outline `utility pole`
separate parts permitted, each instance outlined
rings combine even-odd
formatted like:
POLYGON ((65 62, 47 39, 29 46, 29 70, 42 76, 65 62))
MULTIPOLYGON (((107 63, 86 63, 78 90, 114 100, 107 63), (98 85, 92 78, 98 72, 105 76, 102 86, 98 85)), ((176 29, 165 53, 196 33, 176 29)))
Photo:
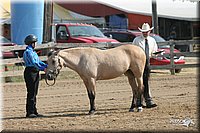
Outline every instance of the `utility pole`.
POLYGON ((153 32, 155 34, 159 34, 158 21, 157 11, 157 7, 156 0, 152 0, 152 26, 154 27, 153 32))
POLYGON ((44 3, 44 15, 43 30, 43 41, 41 42, 45 43, 50 42, 52 38, 51 39, 52 35, 52 29, 53 13, 53 4, 52 0, 45 0, 44 3))

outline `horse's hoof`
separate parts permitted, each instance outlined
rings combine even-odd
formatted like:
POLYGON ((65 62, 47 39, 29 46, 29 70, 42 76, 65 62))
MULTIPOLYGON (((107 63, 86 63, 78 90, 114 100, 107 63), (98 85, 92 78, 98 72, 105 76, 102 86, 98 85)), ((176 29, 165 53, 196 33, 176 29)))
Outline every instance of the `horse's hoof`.
POLYGON ((91 115, 95 114, 95 110, 90 110, 88 114, 91 115))
POLYGON ((129 112, 134 112, 134 109, 129 109, 129 112))
POLYGON ((143 108, 142 107, 138 107, 137 112, 142 112, 143 110, 143 108))

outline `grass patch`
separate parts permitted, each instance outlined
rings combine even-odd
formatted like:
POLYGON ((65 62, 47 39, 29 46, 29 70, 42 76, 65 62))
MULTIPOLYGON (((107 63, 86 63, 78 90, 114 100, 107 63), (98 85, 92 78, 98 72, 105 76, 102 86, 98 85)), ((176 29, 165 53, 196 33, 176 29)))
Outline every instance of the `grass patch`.
POLYGON ((24 80, 23 76, 14 76, 12 77, 6 77, 4 78, 4 82, 8 83, 9 82, 24 82, 24 80))
MULTIPOLYGON (((66 71, 61 71, 57 78, 57 80, 70 79, 81 79, 79 75, 75 72, 70 70, 70 71, 68 70, 66 71)), ((18 76, 8 77, 4 78, 4 82, 8 83, 9 82, 17 82, 15 83, 20 82, 25 82, 24 79, 23 74, 22 76, 18 76)), ((40 78, 42 80, 44 80, 44 76, 45 76, 43 73, 39 73, 42 74, 40 78)), ((22 65, 19 69, 19 70, 23 70, 23 69, 22 65)), ((9 69, 9 71, 13 71, 10 69, 9 69)), ((11 68, 13 67, 9 67, 11 68)))

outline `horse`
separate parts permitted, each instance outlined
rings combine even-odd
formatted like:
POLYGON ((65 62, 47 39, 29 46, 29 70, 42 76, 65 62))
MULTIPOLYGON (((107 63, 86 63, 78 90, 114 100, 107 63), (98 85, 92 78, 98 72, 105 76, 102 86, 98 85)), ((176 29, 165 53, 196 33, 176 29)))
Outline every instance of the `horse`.
POLYGON ((67 49, 57 50, 51 51, 48 55, 47 63, 48 65, 46 72, 47 80, 55 80, 59 73, 59 72, 63 67, 67 67, 77 72, 83 81, 87 90, 88 95, 90 103, 90 107, 89 114, 94 114, 96 110, 95 106, 96 84, 96 80, 106 80, 115 78, 120 76, 124 74, 128 77, 128 81, 132 89, 133 97, 130 109, 128 110, 132 113, 137 106, 139 112, 141 112, 142 106, 141 100, 135 100, 137 99, 141 99, 142 94, 143 90, 143 74, 146 60, 146 56, 144 51, 141 47, 134 45, 129 44, 125 44, 114 48, 103 50, 97 48, 85 47, 71 48, 67 49))

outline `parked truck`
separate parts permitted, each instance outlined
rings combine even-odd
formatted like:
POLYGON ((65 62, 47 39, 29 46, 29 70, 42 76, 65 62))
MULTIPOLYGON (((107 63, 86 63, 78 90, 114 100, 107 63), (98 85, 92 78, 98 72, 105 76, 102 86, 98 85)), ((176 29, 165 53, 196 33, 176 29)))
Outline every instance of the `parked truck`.
POLYGON ((88 24, 74 23, 58 23, 60 24, 56 24, 55 27, 56 30, 54 34, 55 36, 55 42, 58 43, 118 43, 118 41, 114 39, 108 38, 99 30, 96 26, 88 24))

